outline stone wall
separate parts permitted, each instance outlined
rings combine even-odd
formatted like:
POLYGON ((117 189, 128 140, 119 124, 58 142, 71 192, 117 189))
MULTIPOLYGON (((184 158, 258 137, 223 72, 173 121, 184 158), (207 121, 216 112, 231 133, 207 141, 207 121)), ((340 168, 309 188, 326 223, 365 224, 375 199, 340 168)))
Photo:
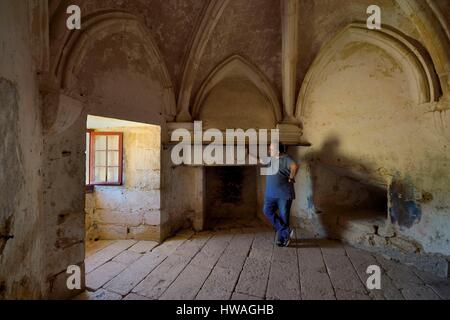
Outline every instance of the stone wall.
POLYGON ((46 135, 44 139, 44 162, 42 167, 43 177, 43 188, 44 232, 46 243, 46 253, 45 262, 49 289, 49 298, 69 298, 78 292, 67 290, 66 281, 69 274, 66 273, 68 266, 73 265, 79 266, 84 274, 85 243, 84 216, 84 188, 85 180, 84 176, 85 168, 84 156, 85 152, 85 134, 86 118, 80 116, 75 123, 65 130, 56 134, 46 135))
POLYGON ((164 226, 163 232, 167 236, 183 227, 193 226, 197 230, 203 230, 204 222, 203 216, 204 212, 204 204, 203 200, 204 188, 204 170, 202 167, 184 166, 176 166, 172 164, 171 155, 172 145, 167 145, 163 147, 162 161, 166 164, 163 168, 162 177, 162 203, 163 212, 168 222, 164 226))
POLYGON ((160 226, 166 222, 161 219, 160 183, 161 177, 161 158, 160 154, 161 140, 160 128, 154 126, 107 128, 96 131, 123 132, 123 186, 95 186, 93 194, 86 194, 86 222, 87 236, 88 240, 97 239, 131 239, 160 241, 160 226))

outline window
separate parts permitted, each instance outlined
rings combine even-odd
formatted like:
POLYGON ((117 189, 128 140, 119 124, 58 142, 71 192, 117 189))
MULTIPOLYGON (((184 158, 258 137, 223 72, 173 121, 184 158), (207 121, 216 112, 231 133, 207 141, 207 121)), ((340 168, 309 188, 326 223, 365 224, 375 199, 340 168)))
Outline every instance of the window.
POLYGON ((87 131, 87 139, 89 147, 86 153, 88 163, 90 164, 86 166, 87 169, 88 185, 122 185, 122 164, 123 160, 122 156, 123 152, 123 134, 119 132, 103 132, 87 131))
MULTIPOLYGON (((86 133, 86 153, 85 151, 86 159, 86 174, 85 176, 86 182, 85 182, 88 187, 90 184, 90 144, 91 132, 92 134, 93 130, 88 129, 86 133)), ((88 190, 91 191, 93 190, 88 190)))

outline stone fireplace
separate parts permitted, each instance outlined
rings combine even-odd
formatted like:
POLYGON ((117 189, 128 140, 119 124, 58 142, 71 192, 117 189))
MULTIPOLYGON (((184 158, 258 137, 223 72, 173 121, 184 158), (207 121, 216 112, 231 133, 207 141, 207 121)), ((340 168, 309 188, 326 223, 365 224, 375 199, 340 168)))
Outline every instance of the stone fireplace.
POLYGON ((205 168, 205 191, 204 196, 205 204, 205 224, 206 228, 213 227, 215 223, 225 220, 251 220, 256 218, 257 212, 257 166, 209 166, 205 168))

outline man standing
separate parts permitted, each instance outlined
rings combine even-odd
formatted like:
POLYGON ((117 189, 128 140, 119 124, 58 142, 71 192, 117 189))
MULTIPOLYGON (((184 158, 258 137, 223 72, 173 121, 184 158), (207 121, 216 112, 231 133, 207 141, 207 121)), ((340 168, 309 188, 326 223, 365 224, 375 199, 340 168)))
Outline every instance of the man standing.
POLYGON ((293 199, 295 199, 294 180, 299 167, 286 152, 286 146, 280 143, 277 148, 277 144, 271 144, 270 149, 271 161, 278 161, 278 170, 272 174, 266 175, 266 186, 264 204, 264 213, 276 231, 277 233, 277 245, 281 247, 287 247, 293 234, 293 230, 289 226, 290 211, 293 199), (279 216, 276 215, 277 209, 279 212, 279 216))

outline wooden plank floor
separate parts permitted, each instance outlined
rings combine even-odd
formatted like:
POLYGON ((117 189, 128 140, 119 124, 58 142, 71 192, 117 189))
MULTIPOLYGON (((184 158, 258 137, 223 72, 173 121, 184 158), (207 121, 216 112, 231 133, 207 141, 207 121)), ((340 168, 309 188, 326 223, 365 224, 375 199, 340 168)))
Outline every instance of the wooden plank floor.
POLYGON ((260 300, 264 299, 303 300, 319 299, 356 300, 450 299, 450 281, 437 278, 432 275, 364 251, 353 248, 335 241, 298 239, 291 243, 290 248, 279 248, 274 243, 275 234, 269 229, 259 226, 258 227, 232 228, 196 233, 186 230, 160 244, 149 241, 120 240, 116 241, 97 241, 86 246, 86 280, 87 290, 75 299, 126 300, 168 299, 204 300, 209 299, 232 300, 260 300), (367 290, 366 283, 368 276, 365 271, 369 265, 378 265, 381 269, 381 290, 367 290))

